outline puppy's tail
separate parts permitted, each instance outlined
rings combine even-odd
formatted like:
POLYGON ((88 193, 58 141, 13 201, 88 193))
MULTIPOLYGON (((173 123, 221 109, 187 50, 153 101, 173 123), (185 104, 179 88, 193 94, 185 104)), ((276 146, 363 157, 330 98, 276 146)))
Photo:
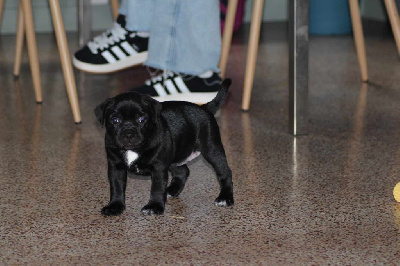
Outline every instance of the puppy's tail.
POLYGON ((211 101, 206 104, 202 105, 202 107, 213 114, 215 114, 222 106, 226 99, 230 85, 231 85, 231 79, 226 79, 222 82, 221 87, 221 88, 215 98, 211 101))

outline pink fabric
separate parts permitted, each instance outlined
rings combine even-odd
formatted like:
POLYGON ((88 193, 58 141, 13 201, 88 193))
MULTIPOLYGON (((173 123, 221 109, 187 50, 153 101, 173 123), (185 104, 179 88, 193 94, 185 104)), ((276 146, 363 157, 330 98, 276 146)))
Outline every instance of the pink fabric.
MULTIPOLYGON (((234 26, 234 31, 237 31, 241 25, 243 20, 244 12, 244 8, 245 0, 239 0, 238 3, 238 5, 236 15, 234 26)), ((220 0, 220 4, 221 12, 223 12, 225 15, 227 11, 227 8, 220 0)), ((224 20, 221 20, 221 32, 223 32, 223 30, 225 22, 224 20)), ((228 1, 229 3, 229 0, 228 1)))

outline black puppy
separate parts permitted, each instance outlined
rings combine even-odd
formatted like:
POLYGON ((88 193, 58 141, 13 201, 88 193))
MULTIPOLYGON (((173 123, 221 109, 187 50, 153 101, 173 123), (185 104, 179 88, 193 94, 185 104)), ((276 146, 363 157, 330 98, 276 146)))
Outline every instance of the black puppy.
POLYGON ((119 215, 125 210, 125 192, 127 180, 127 171, 131 170, 138 174, 146 174, 151 175, 151 190, 149 203, 142 208, 141 212, 147 215, 160 214, 164 212, 167 193, 171 196, 176 197, 182 192, 189 174, 189 170, 186 163, 201 154, 213 167, 217 175, 220 186, 220 193, 214 204, 218 206, 229 206, 234 204, 233 194, 232 173, 227 162, 218 127, 214 115, 224 102, 231 83, 231 79, 225 79, 216 97, 210 102, 201 106, 187 102, 170 101, 161 103, 148 96, 132 92, 123 93, 105 101, 95 108, 95 115, 102 125, 106 126, 105 142, 108 164, 108 176, 110 184, 110 203, 101 210, 103 215, 119 215), (168 188, 168 171, 172 173, 172 180, 168 188))

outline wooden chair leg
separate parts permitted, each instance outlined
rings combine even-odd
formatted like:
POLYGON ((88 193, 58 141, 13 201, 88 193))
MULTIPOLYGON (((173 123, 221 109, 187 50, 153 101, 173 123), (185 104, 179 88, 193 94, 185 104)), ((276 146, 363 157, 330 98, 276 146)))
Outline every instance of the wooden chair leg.
POLYGON ((112 9, 112 13, 114 18, 114 20, 116 20, 119 14, 119 10, 118 12, 119 6, 119 0, 110 0, 112 9))
POLYGON ((19 5, 18 17, 17 28, 16 40, 15 51, 14 69, 13 73, 15 77, 18 77, 20 73, 21 62, 23 49, 24 39, 25 28, 24 27, 24 20, 23 11, 21 3, 19 5))
POLYGON ((2 18, 4 6, 4 1, 6 0, 0 0, 0 30, 1 28, 2 22, 2 18))
POLYGON ((363 32, 360 13, 359 5, 358 0, 349 0, 349 3, 352 23, 353 31, 354 38, 358 57, 360 68, 361 74, 361 78, 363 82, 367 82, 368 80, 367 62, 366 57, 365 45, 363 32))
POLYGON ((59 2, 58 0, 49 0, 57 42, 63 70, 66 87, 74 119, 75 123, 81 123, 81 116, 79 106, 74 75, 71 62, 65 31, 64 24, 62 18, 59 2))
POLYGON ((256 63, 258 51, 259 38, 262 19, 264 0, 254 0, 253 12, 252 16, 250 34, 248 49, 245 75, 243 95, 242 102, 242 110, 247 111, 250 107, 251 91, 252 92, 254 78, 256 63))
POLYGON ((220 70, 220 74, 222 78, 225 76, 226 68, 230 50, 231 45, 235 19, 237 10, 238 0, 229 0, 228 3, 226 16, 223 34, 222 39, 222 44, 221 55, 219 65, 220 70))
POLYGON ((27 45, 28 49, 30 64, 33 82, 34 87, 35 91, 36 100, 37 104, 42 102, 42 95, 41 80, 39 64, 37 47, 35 31, 34 26, 31 0, 23 0, 19 2, 22 6, 24 21, 26 32, 27 45))
POLYGON ((394 0, 384 0, 385 3, 387 11, 391 25, 395 40, 398 51, 399 57, 400 55, 400 21, 398 12, 397 7, 394 0))

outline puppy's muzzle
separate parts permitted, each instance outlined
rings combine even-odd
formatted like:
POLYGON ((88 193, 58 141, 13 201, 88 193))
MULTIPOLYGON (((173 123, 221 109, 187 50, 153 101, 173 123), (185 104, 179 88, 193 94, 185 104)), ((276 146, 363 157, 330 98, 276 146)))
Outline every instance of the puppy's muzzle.
POLYGON ((134 132, 130 130, 130 131, 124 133, 123 137, 125 141, 129 142, 132 141, 133 137, 134 139, 134 132))
POLYGON ((128 149, 138 148, 140 145, 143 139, 142 135, 134 129, 126 129, 122 131, 121 131, 120 135, 119 140, 120 145, 125 148, 128 149))

